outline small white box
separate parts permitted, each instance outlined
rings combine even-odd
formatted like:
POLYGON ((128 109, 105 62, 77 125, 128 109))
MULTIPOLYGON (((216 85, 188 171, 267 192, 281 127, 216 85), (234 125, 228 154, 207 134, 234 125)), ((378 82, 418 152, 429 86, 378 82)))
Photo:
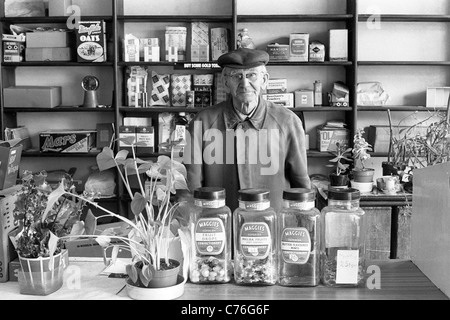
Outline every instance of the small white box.
POLYGON ((330 29, 329 32, 329 61, 348 61, 348 29, 330 29))
POLYGON ((208 62, 209 60, 209 45, 191 45, 191 61, 196 62, 208 62))
POLYGON ((139 39, 131 34, 126 34, 124 40, 124 61, 127 62, 139 62, 140 60, 139 39))
POLYGON ((290 34, 290 43, 289 41, 290 49, 290 56, 289 61, 293 61, 308 62, 309 52, 309 34, 305 33, 297 33, 293 34, 290 34))
POLYGON ((140 50, 144 59, 145 62, 159 62, 160 60, 160 55, 159 38, 143 38, 145 39, 140 39, 140 50))
POLYGON ((432 108, 447 107, 450 94, 450 87, 429 87, 427 88, 426 97, 426 107, 428 108, 432 108))
POLYGON ((293 108, 294 106, 294 95, 291 93, 287 93, 283 94, 263 94, 263 98, 266 100, 285 107, 289 108, 293 108))
POLYGON ((269 79, 268 82, 266 90, 267 94, 274 94, 287 93, 287 79, 269 79))
POLYGON ((227 53, 228 51, 228 30, 225 28, 220 27, 216 28, 211 28, 210 33, 211 31, 211 48, 212 60, 215 61, 223 54, 227 53))
POLYGON ((311 90, 298 90, 294 92, 295 96, 295 107, 314 107, 314 92, 311 90))

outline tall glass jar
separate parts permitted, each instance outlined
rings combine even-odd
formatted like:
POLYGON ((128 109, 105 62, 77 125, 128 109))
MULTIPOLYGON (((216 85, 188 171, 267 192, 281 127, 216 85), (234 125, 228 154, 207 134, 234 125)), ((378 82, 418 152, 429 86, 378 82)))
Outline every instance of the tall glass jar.
POLYGON ((283 206, 279 213, 278 224, 279 284, 283 286, 317 286, 320 281, 320 212, 315 206, 315 193, 313 190, 301 188, 294 188, 283 191, 283 206))
POLYGON ((189 278, 192 283, 226 283, 230 281, 232 276, 231 247, 232 232, 231 211, 229 207, 225 204, 225 188, 204 187, 194 190, 194 205, 191 210, 190 217, 192 247, 191 245, 192 257, 189 270, 189 278))
POLYGON ((328 205, 322 209, 322 216, 321 257, 322 281, 324 285, 331 287, 355 287, 363 284, 365 276, 365 234, 366 230, 365 213, 359 206, 360 198, 360 194, 359 190, 350 188, 344 189, 333 189, 328 191, 328 205))
POLYGON ((264 189, 245 189, 239 191, 239 206, 234 212, 234 276, 236 284, 241 285, 275 285, 277 282, 277 255, 276 250, 277 228, 276 211, 270 206, 269 191, 264 189))

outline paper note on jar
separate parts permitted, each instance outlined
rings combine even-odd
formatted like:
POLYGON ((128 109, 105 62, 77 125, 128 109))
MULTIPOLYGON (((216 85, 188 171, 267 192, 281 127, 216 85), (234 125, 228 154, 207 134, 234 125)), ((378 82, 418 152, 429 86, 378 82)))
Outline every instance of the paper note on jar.
POLYGON ((338 250, 337 253, 336 279, 336 284, 357 284, 358 280, 359 262, 359 250, 338 250))

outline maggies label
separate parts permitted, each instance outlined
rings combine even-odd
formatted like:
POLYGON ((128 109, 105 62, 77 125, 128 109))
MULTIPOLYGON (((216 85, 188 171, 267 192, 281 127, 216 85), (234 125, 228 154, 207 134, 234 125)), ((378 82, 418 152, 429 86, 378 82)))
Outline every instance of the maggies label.
POLYGON ((224 225, 222 220, 218 218, 202 218, 197 221, 195 226, 194 237, 196 246, 198 253, 208 255, 217 255, 221 254, 223 250, 225 245, 226 237, 224 225))
POLYGON ((308 230, 304 228, 285 228, 282 233, 281 240, 281 248, 283 260, 287 263, 298 264, 304 264, 308 261, 311 251, 311 239, 308 230))
POLYGON ((256 222, 252 223, 244 223, 241 228, 240 235, 239 234, 241 252, 244 256, 248 258, 259 259, 263 259, 267 257, 271 248, 272 239, 270 230, 267 224, 262 222, 256 222))

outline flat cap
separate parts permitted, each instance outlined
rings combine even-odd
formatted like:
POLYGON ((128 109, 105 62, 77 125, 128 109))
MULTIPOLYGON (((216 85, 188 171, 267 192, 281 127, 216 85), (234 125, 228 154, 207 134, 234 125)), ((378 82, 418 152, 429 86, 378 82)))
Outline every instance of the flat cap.
POLYGON ((217 61, 220 67, 224 68, 225 67, 240 69, 252 68, 268 64, 269 59, 269 55, 266 51, 254 49, 242 48, 237 49, 237 50, 226 53, 219 57, 217 61))

